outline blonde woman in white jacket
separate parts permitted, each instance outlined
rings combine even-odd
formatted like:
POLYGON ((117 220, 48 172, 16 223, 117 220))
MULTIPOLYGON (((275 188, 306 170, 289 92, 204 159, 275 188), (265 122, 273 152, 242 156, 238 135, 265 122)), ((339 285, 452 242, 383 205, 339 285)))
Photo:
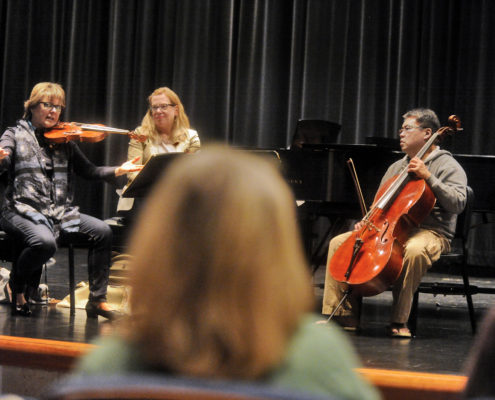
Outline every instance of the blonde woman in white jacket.
MULTIPOLYGON (((190 124, 182 103, 178 95, 168 87, 161 87, 154 90, 152 94, 148 97, 149 106, 140 126, 135 131, 136 134, 147 138, 141 141, 131 139, 128 151, 128 160, 138 160, 141 164, 145 164, 154 154, 169 153, 194 153, 200 149, 200 140, 197 131, 190 129, 190 124)), ((134 198, 125 198, 121 197, 117 207, 117 211, 125 213, 133 208, 134 202, 134 198)), ((137 173, 130 173, 128 176, 128 185, 137 175, 137 173)))

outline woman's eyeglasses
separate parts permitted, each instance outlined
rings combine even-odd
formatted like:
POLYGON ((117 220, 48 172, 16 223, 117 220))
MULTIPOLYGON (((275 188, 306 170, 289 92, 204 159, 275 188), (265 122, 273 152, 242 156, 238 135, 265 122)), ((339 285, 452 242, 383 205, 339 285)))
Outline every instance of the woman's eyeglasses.
POLYGON ((156 105, 151 105, 150 108, 152 111, 153 112, 159 111, 161 109, 165 111, 166 110, 170 107, 174 107, 177 105, 173 104, 158 104, 156 105))
POLYGON ((62 112, 60 111, 64 108, 63 107, 62 105, 55 105, 49 102, 40 102, 41 105, 46 109, 50 109, 50 110, 54 108, 58 112, 62 112))

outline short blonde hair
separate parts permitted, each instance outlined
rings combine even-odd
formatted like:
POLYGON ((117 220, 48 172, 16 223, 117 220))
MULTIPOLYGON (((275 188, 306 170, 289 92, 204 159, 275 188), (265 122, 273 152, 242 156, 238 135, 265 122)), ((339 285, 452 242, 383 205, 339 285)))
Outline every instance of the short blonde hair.
POLYGON ((31 110, 39 104, 43 98, 47 98, 52 103, 55 99, 59 101, 61 106, 65 108, 65 92, 61 85, 56 83, 48 82, 40 82, 34 86, 31 92, 29 99, 24 102, 24 113, 23 118, 30 119, 32 114, 31 110))
POLYGON ((190 123, 182 103, 178 95, 174 91, 167 87, 160 87, 152 92, 148 98, 148 109, 141 123, 142 131, 141 133, 154 138, 160 137, 153 120, 151 109, 151 101, 153 96, 165 94, 171 101, 174 104, 178 107, 178 115, 174 122, 172 129, 172 137, 180 136, 186 130, 190 128, 190 123))
POLYGON ((166 370, 189 375, 209 377, 258 378, 283 360, 288 341, 303 315, 313 309, 313 296, 309 273, 303 253, 296 221, 295 202, 290 190, 274 167, 260 157, 215 146, 194 155, 185 155, 172 166, 156 186, 131 239, 132 269, 132 327, 127 332, 127 338, 141 349, 147 362, 166 370))

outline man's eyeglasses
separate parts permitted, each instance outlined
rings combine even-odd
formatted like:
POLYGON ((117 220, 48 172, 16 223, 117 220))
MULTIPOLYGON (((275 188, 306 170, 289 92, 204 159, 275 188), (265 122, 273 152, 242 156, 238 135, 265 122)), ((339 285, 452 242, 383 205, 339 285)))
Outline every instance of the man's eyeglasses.
POLYGON ((413 126, 407 125, 402 127, 398 130, 399 134, 403 132, 404 131, 408 132, 413 130, 416 129, 424 129, 420 126, 413 126))
POLYGON ((159 104, 155 105, 151 105, 150 108, 153 111, 151 112, 155 112, 161 109, 165 111, 169 107, 174 107, 177 105, 173 104, 159 104))
POLYGON ((60 111, 64 108, 63 107, 62 105, 55 105, 49 102, 40 102, 41 105, 46 109, 50 109, 50 110, 54 108, 58 112, 62 112, 60 111))

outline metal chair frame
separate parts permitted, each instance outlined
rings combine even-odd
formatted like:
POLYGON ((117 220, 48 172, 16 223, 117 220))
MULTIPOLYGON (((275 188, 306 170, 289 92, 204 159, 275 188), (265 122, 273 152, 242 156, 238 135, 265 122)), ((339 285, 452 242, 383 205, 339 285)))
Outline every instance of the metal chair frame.
MULTIPOLYGON (((419 297, 419 293, 427 293, 435 295, 465 295, 473 334, 476 332, 476 319, 472 297, 473 294, 480 293, 482 289, 470 284, 468 270, 468 237, 472 224, 471 219, 473 210, 474 198, 474 193, 471 187, 467 186, 467 202, 465 208, 462 213, 458 216, 455 235, 453 240, 458 242, 460 246, 450 253, 442 255, 438 261, 434 263, 430 271, 437 265, 441 263, 445 263, 449 265, 459 265, 462 279, 462 283, 426 282, 421 282, 413 297, 413 302, 408 323, 410 329, 413 334, 416 334, 419 297)), ((495 293, 495 289, 487 288, 491 293, 495 293)))

